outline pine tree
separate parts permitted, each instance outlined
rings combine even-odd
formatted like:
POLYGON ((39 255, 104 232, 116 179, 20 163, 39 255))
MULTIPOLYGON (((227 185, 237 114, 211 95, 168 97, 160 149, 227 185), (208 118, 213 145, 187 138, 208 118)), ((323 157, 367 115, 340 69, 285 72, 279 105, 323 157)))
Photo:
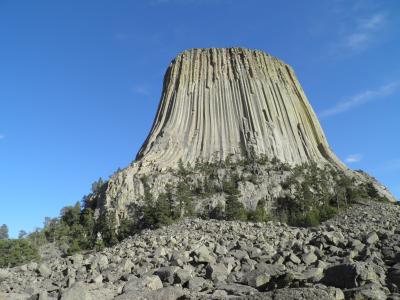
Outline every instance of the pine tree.
POLYGON ((176 196, 178 204, 178 211, 176 211, 176 218, 179 218, 185 216, 183 215, 190 216, 194 215, 195 211, 194 212, 193 200, 192 198, 190 189, 187 183, 181 181, 181 182, 178 183, 176 190, 176 196))
POLYGON ((0 226, 0 240, 5 240, 9 238, 9 230, 7 225, 6 224, 2 224, 4 225, 0 226))
POLYGON ((242 202, 239 201, 237 195, 228 195, 226 201, 225 215, 227 220, 241 220, 243 221, 247 219, 246 211, 242 202))
POLYGON ((265 206, 266 202, 264 199, 262 199, 258 201, 258 202, 255 210, 248 213, 248 217, 249 221, 256 222, 265 222, 271 219, 265 210, 265 206))

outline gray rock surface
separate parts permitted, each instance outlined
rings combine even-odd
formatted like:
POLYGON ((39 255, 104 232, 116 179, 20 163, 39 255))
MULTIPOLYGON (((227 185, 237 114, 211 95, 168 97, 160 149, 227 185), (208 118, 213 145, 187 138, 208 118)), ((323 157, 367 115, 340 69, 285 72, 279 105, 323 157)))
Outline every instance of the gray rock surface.
POLYGON ((156 230, 146 230, 98 253, 92 252, 66 257, 52 258, 39 264, 31 264, 8 269, 0 269, 0 299, 42 299, 78 299, 220 299, 237 297, 241 299, 345 299, 398 299, 400 288, 400 206, 388 203, 371 202, 357 205, 315 228, 295 228, 278 222, 258 223, 233 222, 210 220, 183 220, 176 224, 156 230), (47 266, 50 277, 45 276, 39 271, 42 265, 47 266), (181 258, 181 263, 176 265, 177 258, 181 258), (158 257, 166 257, 161 262, 158 257))
POLYGON ((216 155, 223 161, 229 154, 242 155, 251 149, 259 154, 265 154, 270 157, 277 156, 281 161, 296 163, 325 160, 335 161, 339 163, 336 157, 332 154, 318 121, 291 67, 283 62, 263 52, 239 48, 215 49, 191 49, 180 54, 171 62, 164 79, 164 87, 158 112, 149 136, 136 157, 143 169, 154 164, 161 169, 176 165, 180 159, 185 163, 189 162, 194 164, 198 158, 209 161, 216 155))
MULTIPOLYGON (((366 174, 354 172, 347 169, 331 150, 316 116, 292 68, 284 62, 261 51, 238 48, 214 48, 210 49, 191 49, 180 54, 170 64, 165 75, 160 104, 151 131, 132 164, 126 168, 115 173, 101 192, 90 198, 99 211, 109 210, 115 214, 117 223, 127 215, 129 204, 143 205, 140 200, 144 193, 144 187, 141 177, 146 174, 151 192, 155 197, 164 191, 167 183, 175 186, 179 180, 170 170, 177 170, 180 160, 183 165, 195 165, 197 160, 205 162, 223 161, 228 158, 234 160, 257 155, 279 160, 292 166, 311 162, 330 165, 345 171, 362 182, 368 181, 373 182, 379 193, 391 200, 395 199, 384 187, 366 174)), ((252 181, 247 180, 240 183, 239 189, 241 193, 240 199, 248 209, 254 209, 260 199, 276 199, 281 196, 281 184, 289 173, 264 171, 252 181)), ((223 195, 213 195, 204 200, 195 208, 214 207, 225 201, 223 195)), ((205 180, 200 175, 191 177, 191 181, 205 180)), ((271 202, 269 208, 275 205, 271 202)))

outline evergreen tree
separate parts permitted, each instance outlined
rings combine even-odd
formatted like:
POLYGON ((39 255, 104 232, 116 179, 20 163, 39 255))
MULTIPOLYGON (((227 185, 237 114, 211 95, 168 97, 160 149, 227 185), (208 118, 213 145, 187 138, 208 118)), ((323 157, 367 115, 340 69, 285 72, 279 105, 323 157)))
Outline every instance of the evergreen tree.
POLYGON ((225 218, 228 220, 247 220, 247 215, 243 203, 239 201, 240 192, 237 186, 238 176, 235 172, 228 181, 224 181, 223 186, 223 190, 227 195, 226 199, 225 212, 225 218))
POLYGON ((34 246, 31 242, 26 239, 19 239, 17 240, 0 240, 0 268, 13 267, 34 260, 38 260, 39 258, 37 247, 34 246))
POLYGON ((106 246, 111 246, 117 243, 118 242, 116 230, 115 218, 112 214, 104 213, 99 217, 96 227, 95 231, 102 234, 101 235, 103 241, 106 246))
POLYGON ((188 184, 182 181, 178 183, 176 191, 176 196, 178 204, 178 210, 176 213, 176 217, 179 218, 185 216, 190 216, 194 215, 195 212, 193 204, 193 200, 192 198, 190 189, 188 184))
POLYGON ((27 237, 27 232, 24 230, 20 230, 18 236, 19 239, 23 239, 26 235, 27 237))
POLYGON ((9 230, 7 225, 5 224, 4 224, 0 226, 0 240, 5 240, 9 238, 9 230))
POLYGON ((92 183, 92 193, 96 193, 100 192, 100 191, 106 182, 107 181, 105 181, 100 177, 98 180, 92 183))
POLYGON ((248 220, 254 222, 265 222, 270 220, 270 218, 266 211, 265 210, 266 201, 264 199, 260 199, 262 200, 258 201, 256 208, 254 211, 250 211, 248 214, 248 220))
POLYGON ((80 203, 78 202, 74 205, 76 206, 70 206, 64 207, 61 211, 61 221, 66 224, 66 225, 71 226, 75 224, 79 224, 81 211, 80 203))
POLYGON ((247 219, 247 215, 243 203, 238 200, 238 196, 236 195, 228 195, 226 201, 225 215, 227 220, 241 220, 243 221, 247 219))

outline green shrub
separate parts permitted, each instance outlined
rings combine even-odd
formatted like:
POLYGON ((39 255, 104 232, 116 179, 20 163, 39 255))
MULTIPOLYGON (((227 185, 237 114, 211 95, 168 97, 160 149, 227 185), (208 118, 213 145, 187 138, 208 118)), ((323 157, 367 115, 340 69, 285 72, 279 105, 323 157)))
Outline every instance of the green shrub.
POLYGON ((12 267, 32 261, 36 261, 40 258, 38 253, 38 249, 28 240, 24 239, 18 239, 16 240, 0 240, 0 268, 12 267))
POLYGON ((225 213, 225 219, 228 220, 239 220, 243 221, 247 220, 247 213, 242 202, 239 201, 237 195, 228 195, 226 200, 225 213))
POLYGON ((266 222, 270 220, 271 220, 271 218, 267 212, 265 211, 265 207, 266 201, 263 199, 258 202, 255 210, 253 211, 248 211, 247 214, 247 219, 252 222, 266 222))

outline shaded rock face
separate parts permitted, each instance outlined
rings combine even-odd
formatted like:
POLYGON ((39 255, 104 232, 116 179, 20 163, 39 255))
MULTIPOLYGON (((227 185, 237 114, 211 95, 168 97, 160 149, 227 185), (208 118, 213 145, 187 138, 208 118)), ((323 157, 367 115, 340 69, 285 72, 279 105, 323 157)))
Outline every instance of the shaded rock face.
POLYGON ((219 49, 194 49, 184 52, 171 62, 165 75, 162 95, 157 115, 150 133, 136 158, 142 169, 147 169, 152 165, 160 169, 176 166, 179 160, 193 164, 198 159, 208 161, 217 159, 222 160, 231 155, 242 157, 250 154, 265 155, 270 158, 275 157, 284 162, 296 164, 312 161, 327 161, 341 165, 329 147, 321 127, 291 67, 279 60, 263 52, 239 48, 219 49))

